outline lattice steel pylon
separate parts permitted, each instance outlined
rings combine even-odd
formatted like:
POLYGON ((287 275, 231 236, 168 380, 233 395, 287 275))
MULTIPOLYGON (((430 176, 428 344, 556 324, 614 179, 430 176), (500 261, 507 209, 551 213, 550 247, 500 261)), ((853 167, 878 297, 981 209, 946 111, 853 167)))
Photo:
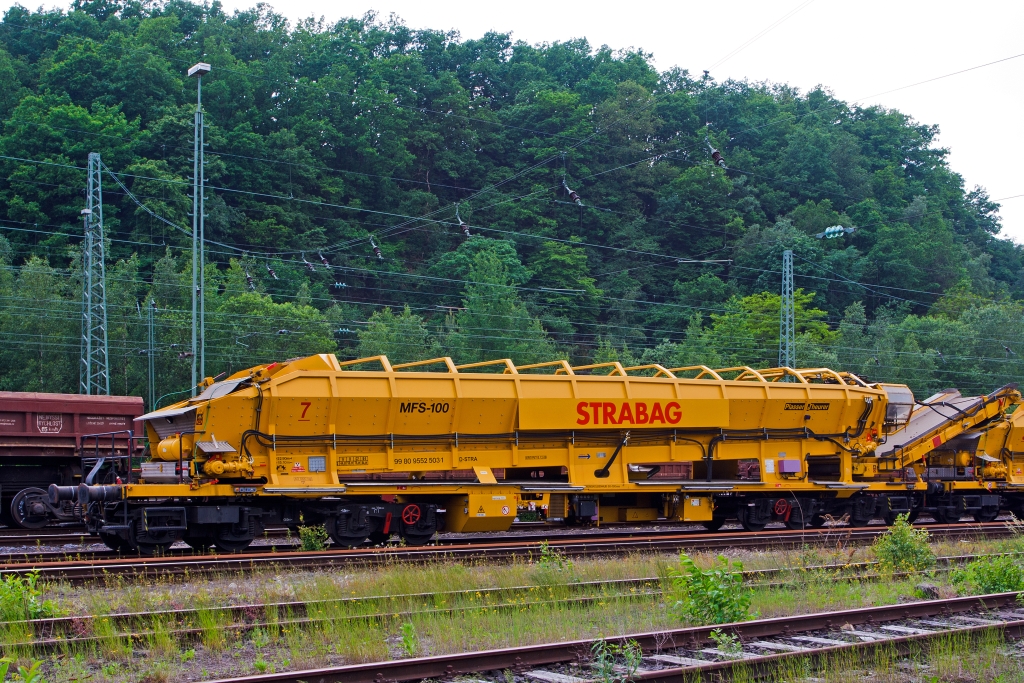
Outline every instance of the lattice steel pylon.
POLYGON ((197 384, 205 377, 205 223, 204 203, 205 183, 205 133, 204 114, 201 102, 201 90, 202 76, 210 72, 210 64, 198 63, 191 68, 188 73, 189 77, 197 77, 197 105, 194 118, 193 197, 192 227, 193 231, 192 272, 192 321, 191 354, 192 396, 196 395, 197 384))
POLYGON ((782 289, 781 293, 780 314, 779 366, 794 368, 796 364, 795 349, 795 315, 793 269, 793 250, 784 250, 783 255, 782 289))
POLYGON ((84 227, 83 259, 82 355, 80 373, 80 394, 109 395, 110 390, 105 279, 105 252, 102 207, 101 158, 99 153, 89 153, 88 161, 87 198, 86 207, 82 212, 84 227))

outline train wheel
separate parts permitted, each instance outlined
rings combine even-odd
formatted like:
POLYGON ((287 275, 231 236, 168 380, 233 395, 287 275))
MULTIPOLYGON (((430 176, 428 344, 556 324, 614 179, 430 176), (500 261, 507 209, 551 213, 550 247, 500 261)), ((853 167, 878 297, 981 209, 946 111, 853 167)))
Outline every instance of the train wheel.
POLYGON ((135 549, 140 556, 147 557, 152 557, 163 556, 167 554, 174 542, 170 543, 141 543, 137 544, 135 549))
POLYGON ((374 531, 369 534, 368 538, 373 545, 381 545, 386 543, 390 540, 391 534, 389 533, 385 533, 382 531, 374 531))
POLYGON ((357 508, 354 514, 342 515, 329 519, 325 526, 334 544, 338 546, 352 548, 361 546, 375 534, 377 524, 373 519, 366 515, 364 511, 357 508))
POLYGON ((960 519, 960 516, 953 507, 938 507, 931 513, 936 522, 942 524, 951 524, 958 523, 960 519))
POLYGON ((434 535, 434 531, 419 533, 403 530, 400 535, 407 545, 412 546, 423 546, 430 542, 434 535))
POLYGON ((213 539, 206 537, 193 537, 186 535, 182 539, 195 553, 206 553, 213 545, 213 539))
POLYGON ((130 542, 128 546, 130 550, 147 557, 166 555, 178 538, 174 532, 162 532, 155 534, 144 531, 140 532, 140 520, 131 520, 129 531, 130 542))
POLYGON ((131 550, 130 545, 123 539, 115 534, 107 534, 99 533, 100 540, 111 550, 118 552, 126 552, 131 550))
POLYGON ((218 538, 213 540, 213 545, 218 550, 223 553, 233 554, 242 552, 248 548, 251 544, 253 539, 226 539, 218 538))
POLYGON ((47 492, 37 488, 27 488, 18 492, 13 498, 10 509, 13 521, 17 526, 28 529, 38 529, 47 525, 50 521, 49 507, 46 503, 47 492))
POLYGON ((993 510, 983 510, 976 511, 973 516, 976 522, 981 523, 986 523, 995 521, 998 518, 1000 510, 997 509, 993 510))
POLYGON ((852 527, 864 527, 868 525, 873 517, 861 516, 855 516, 851 514, 849 524, 852 527))
POLYGON ((700 523, 704 526, 704 528, 711 532, 715 532, 719 531, 726 521, 724 517, 714 517, 710 520, 700 523))
POLYGON ((249 517, 248 524, 239 525, 235 524, 222 524, 217 526, 214 532, 212 543, 221 553, 238 553, 247 549, 258 534, 262 533, 262 525, 255 517, 249 517))
POLYGON ((767 525, 767 522, 754 522, 749 519, 749 514, 746 507, 740 507, 738 511, 738 517, 741 524, 745 530, 755 532, 764 530, 767 525))

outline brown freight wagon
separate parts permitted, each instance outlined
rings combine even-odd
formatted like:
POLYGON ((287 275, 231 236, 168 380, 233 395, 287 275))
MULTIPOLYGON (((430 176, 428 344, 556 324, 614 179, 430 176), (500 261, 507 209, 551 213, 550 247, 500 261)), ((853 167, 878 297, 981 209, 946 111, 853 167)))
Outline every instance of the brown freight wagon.
MULTIPOLYGON (((109 453, 113 442, 114 450, 123 454, 127 451, 129 442, 127 431, 134 429, 133 419, 143 414, 143 400, 139 397, 82 395, 0 391, 0 521, 26 528, 38 528, 57 521, 77 521, 72 502, 56 507, 49 503, 47 489, 50 484, 77 485, 82 482, 82 455, 86 457, 87 466, 92 466, 87 458, 97 439, 86 439, 86 435, 125 432, 98 440, 105 453, 109 453)), ((100 466, 96 476, 102 477, 110 470, 100 466)))

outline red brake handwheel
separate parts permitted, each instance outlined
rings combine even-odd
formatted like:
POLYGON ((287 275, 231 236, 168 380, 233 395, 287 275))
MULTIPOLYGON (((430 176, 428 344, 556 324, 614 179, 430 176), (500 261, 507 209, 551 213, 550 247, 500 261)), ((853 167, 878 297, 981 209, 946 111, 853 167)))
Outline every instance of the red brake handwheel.
POLYGON ((401 515, 402 520, 405 525, 413 525, 418 522, 421 516, 421 512, 419 506, 414 504, 410 504, 405 507, 402 512, 401 515))

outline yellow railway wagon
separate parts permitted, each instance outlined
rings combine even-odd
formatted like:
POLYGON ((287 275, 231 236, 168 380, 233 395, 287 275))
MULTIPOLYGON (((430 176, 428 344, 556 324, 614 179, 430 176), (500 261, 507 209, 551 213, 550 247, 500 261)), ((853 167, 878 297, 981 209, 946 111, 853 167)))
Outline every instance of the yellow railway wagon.
POLYGON ((825 513, 887 509, 890 516, 911 509, 918 483, 901 480, 894 489, 892 472, 872 454, 907 423, 914 399, 905 386, 869 385, 852 375, 825 369, 770 369, 600 365, 574 366, 563 360, 518 367, 508 360, 456 366, 449 357, 394 365, 384 356, 341 362, 333 355, 322 354, 248 369, 219 382, 207 379, 199 396, 137 418, 151 448, 131 482, 52 491, 53 498, 74 497, 85 507, 87 525, 111 546, 157 553, 181 537, 193 547, 240 551, 268 524, 323 523, 335 544, 353 546, 399 534, 408 544, 425 544, 438 530, 461 532, 508 529, 524 500, 545 500, 547 519, 576 523, 641 522, 663 519, 699 522, 716 529, 731 515, 752 531, 776 520, 795 526, 821 523, 825 513))

